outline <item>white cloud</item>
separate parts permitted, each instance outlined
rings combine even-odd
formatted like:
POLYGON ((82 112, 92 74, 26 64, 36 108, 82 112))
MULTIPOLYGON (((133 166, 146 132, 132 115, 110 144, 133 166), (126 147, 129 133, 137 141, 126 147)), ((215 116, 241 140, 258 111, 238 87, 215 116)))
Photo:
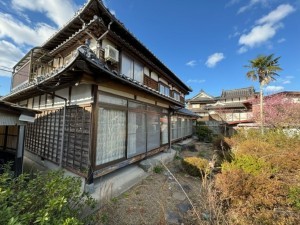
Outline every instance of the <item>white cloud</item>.
MULTIPOLYGON (((7 70, 12 70, 12 68, 17 62, 24 54, 18 47, 9 42, 4 40, 0 40, 0 65, 3 69, 4 66, 6 70, 7 67, 7 70)), ((11 76, 11 73, 9 72, 1 71, 1 75, 0 76, 11 76)))
POLYGON ((242 54, 248 51, 248 48, 244 46, 242 46, 242 48, 241 46, 237 52, 239 53, 237 54, 242 54))
MULTIPOLYGON (((295 10, 291 5, 287 4, 282 4, 265 16, 262 17, 256 21, 257 25, 252 28, 250 32, 241 35, 239 39, 239 45, 243 46, 238 50, 239 54, 246 52, 249 48, 253 48, 261 45, 267 42, 275 36, 278 30, 279 29, 283 27, 283 25, 281 22, 282 18, 283 19, 295 10)), ((282 39, 281 42, 285 40, 286 39, 282 39)), ((273 46, 269 44, 268 46, 273 46)))
POLYGON ((282 43, 286 41, 286 39, 284 38, 282 38, 278 40, 277 43, 282 43))
POLYGON ((222 61, 225 57, 223 53, 215 53, 211 55, 210 55, 207 60, 205 64, 207 67, 211 68, 215 67, 218 62, 222 61))
POLYGON ((267 87, 263 89, 267 92, 278 92, 284 90, 284 87, 282 86, 267 86, 267 87))
POLYGON ((207 80, 200 80, 194 79, 190 79, 186 82, 189 83, 203 83, 207 80))
POLYGON ((293 76, 284 76, 286 77, 281 77, 277 79, 277 83, 278 82, 282 84, 290 84, 292 79, 295 77, 293 76))
POLYGON ((116 16, 116 11, 114 10, 110 10, 110 12, 112 15, 116 16))
POLYGON ((191 60, 184 65, 186 65, 192 67, 196 66, 197 65, 197 61, 195 60, 191 60))
POLYGON ((276 34, 276 30, 280 27, 277 26, 275 27, 270 24, 266 24, 262 25, 259 25, 254 27, 248 34, 244 34, 240 37, 239 42, 240 45, 244 45, 252 48, 253 47, 257 46, 265 42, 271 38, 276 34))
POLYGON ((260 4, 264 6, 268 4, 268 0, 250 0, 250 2, 246 5, 243 6, 239 8, 238 12, 239 13, 237 14, 242 13, 246 11, 249 10, 255 6, 255 5, 260 4))
POLYGON ((75 13, 78 7, 78 6, 74 5, 73 1, 71 0, 66 0, 62 1, 60 0, 34 0, 36 1, 28 0, 12 0, 12 4, 14 8, 22 11, 25 10, 29 10, 38 12, 43 13, 57 25, 60 27, 66 23, 75 13))
POLYGON ((291 13, 295 11, 295 10, 291 5, 287 4, 281 4, 283 5, 279 5, 276 9, 272 11, 267 15, 263 17, 258 20, 257 21, 258 24, 262 24, 266 23, 270 24, 274 24, 278 22, 283 19, 291 13))
POLYGON ((33 46, 39 45, 48 38, 49 38, 49 36, 55 32, 55 28, 52 27, 44 23, 38 23, 35 27, 31 27, 27 26, 19 21, 15 20, 11 15, 5 14, 0 13, 0 25, 1 29, 0 34, 0 38, 10 37, 15 43, 20 44, 27 44, 33 46))

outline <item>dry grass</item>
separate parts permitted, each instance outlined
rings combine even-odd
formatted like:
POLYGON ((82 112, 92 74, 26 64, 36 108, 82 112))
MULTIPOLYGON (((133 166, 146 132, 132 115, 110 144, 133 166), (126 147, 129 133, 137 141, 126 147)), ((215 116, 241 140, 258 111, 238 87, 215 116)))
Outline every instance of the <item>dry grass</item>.
MULTIPOLYGON (((178 209, 178 205, 181 201, 173 197, 175 192, 182 192, 181 188, 172 176, 165 169, 161 174, 154 173, 144 180, 122 195, 107 202, 103 208, 99 211, 98 218, 99 224, 115 225, 123 224, 138 225, 145 224, 161 225, 168 224, 165 215, 170 211, 178 213, 181 216, 183 224, 187 225, 204 224, 202 225, 217 224, 227 224, 222 209, 217 200, 217 194, 214 189, 212 181, 207 177, 205 180, 187 175, 182 169, 180 160, 175 160, 171 163, 166 165, 182 186, 196 210, 196 213, 192 208, 186 213, 181 213, 178 209)), ((209 160, 213 158, 213 152, 211 144, 196 142, 195 144, 196 150, 190 151, 190 148, 185 148, 179 155, 180 157, 193 156, 198 156, 200 152, 209 160)), ((183 201, 188 203, 187 199, 183 201)))

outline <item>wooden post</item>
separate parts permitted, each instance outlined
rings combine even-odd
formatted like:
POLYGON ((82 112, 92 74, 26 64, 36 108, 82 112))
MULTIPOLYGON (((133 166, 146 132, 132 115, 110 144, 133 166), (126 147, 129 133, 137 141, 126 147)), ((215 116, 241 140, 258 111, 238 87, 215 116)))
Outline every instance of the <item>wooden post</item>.
POLYGON ((18 135, 17 150, 16 154, 15 169, 15 176, 19 176, 23 171, 23 161, 24 149, 25 131, 25 125, 20 125, 18 131, 18 135))

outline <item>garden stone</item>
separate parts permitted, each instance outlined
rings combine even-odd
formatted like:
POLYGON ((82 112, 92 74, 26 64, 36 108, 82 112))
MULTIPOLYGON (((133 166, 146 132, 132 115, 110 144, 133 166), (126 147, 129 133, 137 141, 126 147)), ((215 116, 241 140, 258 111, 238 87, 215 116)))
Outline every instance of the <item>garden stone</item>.
POLYGON ((186 198, 185 194, 181 192, 174 192, 172 196, 174 199, 181 201, 185 200, 186 198))
POLYGON ((182 202, 184 203, 181 203, 177 204, 177 207, 181 213, 185 213, 192 208, 190 204, 188 203, 182 202))
POLYGON ((183 184, 182 187, 186 192, 191 191, 191 187, 189 185, 185 184, 183 184))
POLYGON ((181 224, 182 219, 178 213, 171 211, 169 211, 165 214, 165 218, 168 224, 181 224))

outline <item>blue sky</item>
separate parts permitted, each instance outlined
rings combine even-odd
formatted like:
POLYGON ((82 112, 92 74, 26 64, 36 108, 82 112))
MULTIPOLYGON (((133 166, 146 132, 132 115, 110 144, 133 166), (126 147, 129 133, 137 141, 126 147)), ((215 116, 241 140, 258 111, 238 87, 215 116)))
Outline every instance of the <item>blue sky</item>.
MULTIPOLYGON (((200 0, 189 0, 185 1, 173 0, 104 0, 105 4, 116 17, 145 45, 182 80, 194 90, 187 98, 194 96, 202 89, 212 95, 217 96, 221 94, 222 89, 232 89, 253 86, 258 90, 258 83, 246 79, 247 68, 243 67, 252 59, 261 54, 274 54, 281 57, 279 62, 283 70, 277 80, 265 87, 265 93, 272 93, 278 91, 300 91, 300 0, 200 0)), ((34 46, 41 45, 56 30, 69 20, 86 0, 1 0, 0 5, 0 96, 8 93, 10 89, 10 73, 4 70, 10 71, 16 62, 34 46)))

